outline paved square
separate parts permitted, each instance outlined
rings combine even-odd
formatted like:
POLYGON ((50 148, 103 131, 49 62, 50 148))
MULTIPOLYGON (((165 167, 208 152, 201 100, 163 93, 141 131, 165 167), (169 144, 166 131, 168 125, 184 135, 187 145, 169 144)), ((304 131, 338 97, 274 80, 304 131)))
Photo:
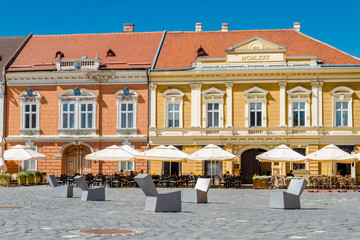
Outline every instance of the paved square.
POLYGON ((86 202, 80 201, 80 188, 74 188, 74 198, 65 199, 51 198, 52 190, 49 186, 33 186, 31 187, 0 187, 0 239, 167 239, 360 239, 360 231, 359 227, 360 213, 358 206, 360 199, 360 193, 304 193, 301 198, 302 210, 287 210, 269 209, 269 190, 235 189, 209 189, 209 204, 200 204, 182 203, 182 213, 153 213, 144 211, 145 196, 140 189, 122 188, 106 188, 106 202, 86 202), (97 228, 137 230, 134 235, 98 235, 80 232, 80 230, 97 228), (5 207, 25 207, 23 208, 3 208, 5 207))

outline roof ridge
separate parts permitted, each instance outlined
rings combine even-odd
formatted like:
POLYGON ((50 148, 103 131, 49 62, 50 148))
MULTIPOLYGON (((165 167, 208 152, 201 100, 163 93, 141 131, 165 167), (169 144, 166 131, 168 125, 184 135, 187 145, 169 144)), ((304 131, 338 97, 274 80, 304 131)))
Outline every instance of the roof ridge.
MULTIPOLYGON (((230 30, 226 32, 241 32, 248 31, 246 32, 263 31, 289 31, 296 31, 293 29, 259 29, 253 30, 255 29, 251 29, 247 30, 230 30)), ((220 30, 216 30, 218 31, 213 30, 215 31, 202 31, 198 32, 194 31, 167 31, 170 33, 211 33, 215 32, 222 33, 227 33, 220 30)))
POLYGON ((123 32, 105 33, 85 33, 67 34, 63 34, 45 35, 46 34, 40 35, 32 35, 35 37, 48 37, 65 36, 79 36, 96 35, 112 35, 129 34, 140 34, 147 33, 145 34, 152 33, 162 33, 161 31, 157 31, 155 32, 123 32))
POLYGON ((317 39, 307 35, 301 32, 297 32, 296 30, 297 33, 302 35, 306 37, 319 43, 329 47, 342 53, 357 60, 360 60, 360 58, 359 58, 348 53, 333 46, 329 44, 317 39))

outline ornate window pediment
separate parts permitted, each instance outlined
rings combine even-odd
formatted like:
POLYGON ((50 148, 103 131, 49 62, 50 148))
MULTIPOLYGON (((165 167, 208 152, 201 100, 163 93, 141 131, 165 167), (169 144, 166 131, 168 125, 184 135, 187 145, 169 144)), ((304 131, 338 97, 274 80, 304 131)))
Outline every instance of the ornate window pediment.
POLYGON ((220 99, 222 100, 225 93, 225 91, 222 91, 214 87, 212 87, 202 92, 202 97, 203 95, 204 99, 220 99))
POLYGON ((342 86, 340 86, 335 88, 331 91, 330 92, 333 96, 335 98, 343 99, 348 98, 352 98, 352 93, 353 95, 354 91, 348 87, 342 86))
POLYGON ((244 93, 247 99, 263 99, 267 97, 268 91, 265 90, 256 86, 253 87, 249 89, 244 91, 244 93))
POLYGON ((134 90, 130 89, 126 87, 124 89, 120 90, 119 91, 115 93, 115 96, 118 100, 123 101, 137 101, 139 96, 137 92, 134 90))
POLYGON ((38 92, 34 91, 30 88, 29 89, 20 93, 19 97, 21 101, 26 102, 39 102, 41 100, 42 96, 38 92))
POLYGON ((306 98, 308 99, 311 93, 311 90, 305 88, 301 86, 297 86, 287 91, 288 96, 293 99, 294 98, 306 98))
POLYGON ((56 96, 62 101, 64 101, 81 100, 96 101, 98 95, 84 88, 80 88, 76 87, 74 89, 70 89, 66 90, 62 93, 56 96))

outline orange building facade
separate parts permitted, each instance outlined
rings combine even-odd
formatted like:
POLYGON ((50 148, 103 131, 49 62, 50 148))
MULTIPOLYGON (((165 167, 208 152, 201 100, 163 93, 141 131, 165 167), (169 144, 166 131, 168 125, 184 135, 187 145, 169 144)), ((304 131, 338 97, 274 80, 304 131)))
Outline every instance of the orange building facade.
POLYGON ((47 36, 33 36, 6 73, 5 122, 6 149, 19 144, 27 144, 37 151, 46 155, 46 159, 20 162, 10 161, 6 162, 9 172, 17 172, 19 168, 24 171, 37 171, 58 175, 62 174, 107 173, 120 170, 147 171, 147 162, 127 162, 117 163, 102 161, 93 161, 85 160, 85 155, 112 145, 130 145, 141 152, 147 149, 148 129, 148 91, 147 72, 153 64, 157 50, 162 38, 162 33, 143 33, 125 32, 114 34, 94 34, 47 36))

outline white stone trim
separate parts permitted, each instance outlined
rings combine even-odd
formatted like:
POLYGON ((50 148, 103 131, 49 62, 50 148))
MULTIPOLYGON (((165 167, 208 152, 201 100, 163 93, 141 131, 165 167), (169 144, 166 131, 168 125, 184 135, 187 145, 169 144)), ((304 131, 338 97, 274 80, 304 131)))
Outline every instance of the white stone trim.
POLYGON ((286 83, 287 85, 286 81, 281 81, 277 84, 279 84, 280 90, 280 127, 286 127, 286 106, 285 108, 286 104, 286 83))
POLYGON ((150 104, 150 124, 149 128, 156 128, 156 92, 157 84, 155 83, 150 83, 150 100, 149 98, 150 104))
POLYGON ((40 133, 40 114, 41 100, 42 96, 39 92, 33 91, 33 96, 31 97, 28 96, 28 91, 24 91, 19 94, 19 97, 21 102, 20 109, 21 115, 20 119, 21 119, 20 131, 21 135, 28 136, 38 136, 40 133), (36 126, 37 127, 33 128, 31 126, 28 128, 25 127, 25 106, 28 105, 35 105, 36 107, 36 126))
POLYGON ((192 128, 196 128, 201 127, 201 90, 202 84, 192 83, 190 84, 191 90, 191 126, 192 128))
POLYGON ((202 92, 201 93, 203 97, 202 103, 203 107, 202 126, 203 128, 207 128, 207 123, 208 119, 207 118, 207 104, 210 103, 219 103, 219 126, 217 127, 221 128, 224 127, 224 123, 223 104, 224 103, 223 98, 225 92, 213 87, 210 88, 202 92))
POLYGON ((256 86, 244 91, 245 97, 245 127, 250 127, 250 103, 262 102, 262 126, 260 127, 266 127, 267 125, 267 97, 268 91, 267 91, 256 86))
POLYGON ((179 127, 170 127, 173 128, 182 128, 183 126, 183 98, 184 94, 181 90, 172 88, 173 89, 169 89, 163 92, 163 95, 165 99, 165 102, 164 107, 165 107, 164 111, 165 117, 164 115, 165 122, 164 126, 167 128, 169 128, 168 123, 168 105, 171 104, 179 104, 179 127))
POLYGON ((232 93, 233 83, 227 82, 229 83, 225 83, 226 91, 226 112, 227 110, 226 126, 224 127, 231 128, 233 126, 232 123, 232 119, 233 119, 232 115, 233 111, 232 107, 233 105, 233 98, 232 93))
POLYGON ((336 102, 348 102, 348 126, 345 127, 353 127, 353 119, 352 114, 353 116, 352 106, 353 98, 352 96, 354 92, 351 88, 343 86, 339 86, 330 91, 330 92, 333 96, 332 100, 333 104, 332 110, 333 112, 332 117, 333 115, 333 127, 336 127, 336 102))
POLYGON ((131 128, 126 128, 128 130, 132 129, 136 130, 137 128, 137 117, 138 99, 139 95, 135 90, 131 89, 129 89, 129 94, 130 92, 131 97, 129 100, 125 99, 123 99, 124 94, 124 90, 122 89, 115 93, 115 97, 117 98, 116 105, 117 103, 117 129, 120 130, 125 128, 122 128, 121 127, 121 104, 124 103, 128 104, 131 103, 133 104, 133 127, 131 128))
POLYGON ((287 91, 288 97, 288 125, 289 127, 293 127, 293 102, 305 102, 305 126, 303 127, 310 127, 310 98, 311 90, 305 88, 301 86, 297 86, 287 91))

